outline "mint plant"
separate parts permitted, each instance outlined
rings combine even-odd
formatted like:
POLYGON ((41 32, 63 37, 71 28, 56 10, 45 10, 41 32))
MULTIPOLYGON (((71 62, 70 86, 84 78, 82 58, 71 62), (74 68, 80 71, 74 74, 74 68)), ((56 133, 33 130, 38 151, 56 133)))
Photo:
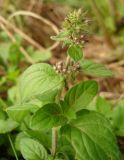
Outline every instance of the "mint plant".
MULTIPOLYGON (((43 63, 34 64, 24 71, 18 82, 16 94, 16 103, 12 106, 7 108, 6 110, 10 118, 18 123, 20 132, 16 139, 16 149, 20 151, 25 160, 31 160, 120 160, 120 154, 112 127, 108 119, 98 111, 88 108, 88 106, 94 99, 98 93, 99 90, 98 83, 94 80, 81 81, 69 89, 69 85, 70 81, 74 81, 79 72, 97 76, 111 76, 112 72, 102 65, 85 59, 82 52, 84 44, 87 39, 88 22, 85 16, 82 12, 82 10, 72 12, 68 15, 63 24, 63 28, 57 36, 52 37, 53 40, 61 41, 68 47, 66 60, 59 62, 54 66, 43 63)), ((100 109, 98 103, 98 110, 100 109)), ((100 98, 99 101, 103 101, 100 98)))

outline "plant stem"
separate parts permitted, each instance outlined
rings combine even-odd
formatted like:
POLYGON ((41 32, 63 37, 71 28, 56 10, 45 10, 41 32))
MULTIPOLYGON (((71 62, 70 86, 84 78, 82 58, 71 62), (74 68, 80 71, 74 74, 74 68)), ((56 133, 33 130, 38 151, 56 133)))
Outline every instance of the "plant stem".
POLYGON ((124 7, 124 0, 120 0, 121 3, 124 7))
POLYGON ((9 140, 11 146, 16 159, 16 160, 20 160, 19 159, 16 152, 14 145, 10 136, 10 134, 7 134, 7 136, 9 140))
POLYGON ((116 5, 115 0, 109 0, 108 2, 111 13, 114 19, 115 23, 117 23, 119 19, 119 16, 116 5))
MULTIPOLYGON (((59 128, 55 127, 53 128, 52 129, 52 145, 51 154, 53 157, 54 158, 55 158, 57 149, 58 137, 58 129, 59 128)), ((65 66, 66 64, 66 67, 67 69, 70 62, 70 59, 71 61, 69 54, 66 59, 65 66)), ((60 92, 59 96, 58 96, 56 101, 58 102, 58 100, 59 100, 61 96, 61 92, 60 92)), ((68 87, 67 81, 65 87, 68 87)))
POLYGON ((58 137, 58 133, 57 128, 52 128, 52 148, 51 153, 53 157, 54 158, 56 154, 57 146, 58 137))
POLYGON ((70 62, 70 56, 68 55, 66 59, 65 65, 66 65, 67 68, 70 62))

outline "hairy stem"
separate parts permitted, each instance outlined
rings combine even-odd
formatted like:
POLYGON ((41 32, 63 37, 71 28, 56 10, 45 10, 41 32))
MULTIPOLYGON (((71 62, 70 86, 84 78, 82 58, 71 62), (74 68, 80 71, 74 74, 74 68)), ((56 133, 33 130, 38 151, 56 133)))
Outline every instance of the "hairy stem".
POLYGON ((57 146, 58 136, 58 132, 57 128, 52 128, 52 148, 51 153, 54 158, 56 155, 57 146))
POLYGON ((16 152, 14 145, 10 136, 10 134, 7 135, 8 138, 13 151, 14 155, 16 159, 16 160, 20 160, 19 159, 16 152))
MULTIPOLYGON (((51 154, 53 157, 54 158, 55 158, 57 149, 58 137, 58 129, 59 128, 55 127, 53 128, 52 129, 52 145, 51 154)), ((68 55, 65 62, 66 68, 68 68, 68 64, 69 65, 71 60, 69 55, 68 55)), ((66 84, 65 82, 65 87, 68 91, 68 86, 67 77, 65 79, 66 84)), ((58 102, 61 96, 62 92, 60 92, 60 94, 58 96, 56 101, 58 102)))

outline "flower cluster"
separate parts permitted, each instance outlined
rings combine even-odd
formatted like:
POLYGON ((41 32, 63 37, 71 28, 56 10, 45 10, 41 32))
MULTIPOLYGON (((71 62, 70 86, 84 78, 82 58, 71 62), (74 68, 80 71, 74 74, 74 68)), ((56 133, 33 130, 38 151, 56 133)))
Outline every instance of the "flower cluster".
POLYGON ((81 46, 82 48, 85 42, 87 42, 89 33, 89 22, 90 22, 86 17, 86 13, 83 12, 82 9, 80 9, 71 13, 66 17, 64 23, 63 21, 63 26, 61 31, 60 32, 57 36, 52 37, 52 39, 56 40, 61 41, 65 44, 70 45, 76 44, 81 46))
POLYGON ((80 71, 80 66, 78 62, 76 63, 74 63, 74 61, 69 62, 72 64, 68 64, 68 65, 67 67, 64 61, 59 61, 61 62, 56 63, 54 67, 53 65, 53 67, 56 72, 61 74, 65 76, 69 75, 71 73, 75 72, 80 71))

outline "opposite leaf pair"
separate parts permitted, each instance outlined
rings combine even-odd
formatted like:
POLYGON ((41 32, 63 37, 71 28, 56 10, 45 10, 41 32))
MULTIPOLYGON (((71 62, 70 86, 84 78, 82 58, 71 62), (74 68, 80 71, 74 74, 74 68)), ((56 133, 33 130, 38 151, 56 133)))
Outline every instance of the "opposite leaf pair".
POLYGON ((42 160, 55 159, 72 160, 70 159, 79 160, 110 160, 108 159, 116 160, 120 159, 119 151, 116 143, 116 139, 108 120, 102 115, 94 111, 89 111, 87 107, 97 94, 98 90, 98 86, 97 82, 91 80, 82 82, 76 85, 69 90, 66 94, 63 100, 60 98, 58 96, 63 87, 64 83, 64 79, 62 75, 57 74, 50 65, 41 63, 33 65, 26 70, 23 74, 21 79, 19 83, 19 93, 18 104, 13 107, 9 107, 7 110, 8 115, 13 119, 21 124, 25 120, 26 116, 30 115, 31 117, 30 125, 28 125, 29 130, 27 138, 22 138, 20 141, 20 149, 22 154, 26 160, 32 159, 33 160, 42 160), (53 158, 51 154, 51 147, 46 147, 43 142, 36 138, 35 133, 31 140, 31 137, 28 135, 33 131, 39 134, 39 130, 45 133, 40 135, 43 136, 47 131, 51 134, 53 128, 57 127, 58 140, 57 141, 58 143, 55 156, 53 158), (64 144, 63 147, 59 144, 67 142, 70 149, 72 147, 73 154, 73 158, 71 158, 68 151, 68 147, 64 144), (37 99, 42 102, 42 105, 32 104, 32 99, 37 99))

